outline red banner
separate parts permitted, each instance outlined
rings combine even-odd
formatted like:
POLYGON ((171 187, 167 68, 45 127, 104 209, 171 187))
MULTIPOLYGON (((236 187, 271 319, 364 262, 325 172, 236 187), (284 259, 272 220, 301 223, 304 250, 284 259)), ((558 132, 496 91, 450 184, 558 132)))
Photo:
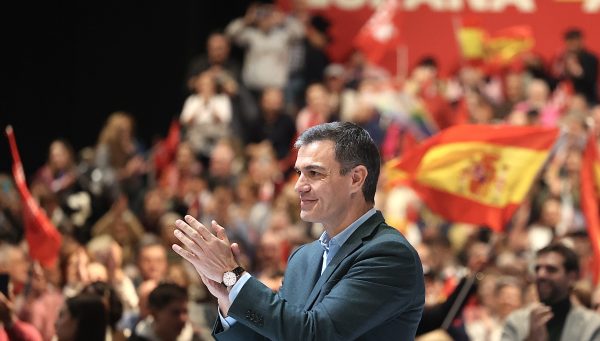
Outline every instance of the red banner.
MULTIPOLYGON (((401 32, 405 43, 408 48, 409 65, 413 66, 423 56, 432 55, 438 58, 442 73, 448 73, 458 66, 460 53, 455 32, 461 23, 469 18, 476 17, 482 28, 490 32, 496 32, 515 25, 526 25, 531 27, 535 43, 533 50, 546 58, 555 57, 563 47, 563 33, 567 28, 578 27, 585 33, 587 46, 593 51, 600 52, 600 27, 598 23, 600 11, 600 0, 448 0, 444 1, 434 0, 399 0, 403 11, 401 32)), ((345 60, 351 52, 353 39, 377 7, 385 1, 382 0, 307 0, 309 8, 316 14, 321 14, 331 21, 330 34, 332 38, 332 44, 329 51, 332 58, 337 61, 345 60)), ((283 9, 291 9, 291 0, 278 0, 283 9)))
POLYGON ((17 146, 13 129, 10 126, 6 128, 6 133, 8 138, 13 159, 13 174, 16 186, 21 196, 25 235, 29 249, 29 253, 32 259, 39 261, 42 266, 49 268, 53 267, 56 263, 58 259, 62 238, 59 232, 31 194, 27 186, 23 168, 17 146))

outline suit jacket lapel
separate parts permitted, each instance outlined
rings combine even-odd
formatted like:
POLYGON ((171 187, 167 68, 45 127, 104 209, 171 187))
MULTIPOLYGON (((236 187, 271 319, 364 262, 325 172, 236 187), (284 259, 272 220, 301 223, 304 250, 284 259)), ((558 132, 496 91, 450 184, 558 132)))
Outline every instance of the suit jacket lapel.
MULTIPOLYGON (((377 226, 384 221, 382 214, 378 211, 358 228, 342 246, 325 269, 312 289, 304 307, 306 311, 313 305, 315 300, 320 292, 323 285, 327 282, 338 266, 345 258, 361 246, 365 238, 371 236, 377 226)), ((321 255, 319 265, 319 270, 322 266, 322 252, 321 255)))

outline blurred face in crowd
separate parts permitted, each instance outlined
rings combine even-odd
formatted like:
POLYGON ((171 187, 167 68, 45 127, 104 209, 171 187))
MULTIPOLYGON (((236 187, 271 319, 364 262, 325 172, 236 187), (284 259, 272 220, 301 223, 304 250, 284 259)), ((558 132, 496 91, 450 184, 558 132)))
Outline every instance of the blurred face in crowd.
POLYGON ((276 157, 272 149, 271 145, 262 143, 262 144, 253 145, 250 152, 249 150, 248 173, 253 180, 258 183, 263 183, 272 180, 273 178, 279 171, 276 157))
POLYGON ((480 68, 470 66, 466 66, 461 68, 459 72, 459 78, 462 84, 466 87, 475 87, 479 85, 483 80, 484 74, 480 68))
POLYGON ((323 86, 319 84, 315 84, 310 86, 307 90, 306 95, 307 104, 309 108, 313 111, 321 113, 329 113, 329 108, 328 95, 327 91, 323 86))
POLYGON ((9 253, 9 259, 7 263, 8 267, 7 271, 10 275, 12 281, 16 284, 23 284, 27 282, 29 277, 28 272, 30 264, 24 251, 17 247, 13 247, 9 253))
MULTIPOLYGON (((548 101, 549 90, 548 86, 544 81, 540 80, 533 80, 529 85, 527 91, 528 100, 534 104, 538 104, 539 105, 544 104, 548 101)), ((542 108, 537 108, 540 109, 542 108)))
POLYGON ((587 101, 585 97, 585 96, 579 94, 575 94, 569 99, 568 106, 568 111, 573 111, 578 112, 587 113, 589 109, 587 101))
POLYGON ((73 161, 69 150, 62 141, 55 141, 50 145, 49 152, 49 164, 52 169, 57 171, 60 170, 64 170, 71 166, 73 161))
POLYGON ((326 140, 312 142, 299 148, 295 168, 300 175, 296 183, 295 189, 299 194, 301 211, 300 216, 304 221, 322 223, 328 231, 337 231, 350 204, 351 197, 358 194, 351 191, 352 178, 353 170, 344 175, 340 174, 341 164, 335 159, 334 142, 326 140))
POLYGON ((511 73, 506 76, 505 80, 506 96, 508 100, 512 102, 516 102, 522 100, 524 94, 523 87, 523 79, 521 73, 511 73))
POLYGON ((229 43, 227 39, 224 35, 220 34, 214 34, 210 36, 207 42, 207 51, 208 57, 211 63, 216 64, 223 64, 227 59, 229 55, 230 47, 229 43))
POLYGON ((277 234, 268 232, 261 237, 260 244, 258 252, 259 261, 264 271, 264 268, 278 269, 280 267, 282 254, 281 246, 282 242, 281 238, 277 234))
POLYGON ((66 283, 72 284, 80 282, 83 275, 87 276, 87 269, 90 261, 89 257, 84 248, 80 247, 70 254, 67 260, 66 270, 65 275, 66 279, 66 283))
POLYGON ((496 307, 498 316, 503 319, 515 310, 520 308, 523 303, 523 296, 521 288, 515 284, 506 284, 499 288, 496 293, 496 307))
POLYGON ((428 66, 417 66, 413 71, 412 76, 412 80, 418 83, 418 84, 422 84, 428 82, 436 77, 436 70, 434 67, 428 66))
POLYGON ((146 217, 155 218, 161 216, 165 211, 164 198, 159 190, 151 190, 145 195, 144 200, 144 214, 146 217))
POLYGON ((143 279, 150 279, 158 281, 162 280, 165 277, 167 269, 167 260, 166 251, 162 245, 152 245, 143 248, 140 252, 139 256, 138 265, 143 279))
POLYGON ((232 164, 235 156, 233 149, 228 144, 222 143, 218 143, 214 148, 211 154, 210 162, 209 167, 210 174, 214 177, 223 177, 231 175, 232 168, 232 164))
POLYGON ((579 37, 578 38, 574 38, 568 39, 565 40, 566 50, 570 52, 577 52, 583 48, 583 39, 579 37))
POLYGON ((216 91, 216 87, 214 79, 212 75, 208 72, 204 72, 196 79, 195 86, 195 90, 198 95, 209 97, 214 95, 216 91))
POLYGON ((153 326, 156 333, 162 337, 162 339, 166 341, 171 340, 176 340, 178 336, 184 328, 188 318, 187 300, 174 300, 162 309, 152 309, 151 313, 154 319, 154 323, 153 326))
POLYGON ((474 271, 481 271, 488 262, 491 250, 489 245, 485 243, 481 242, 476 242, 470 246, 468 253, 468 257, 467 264, 468 268, 474 271))
POLYGON ((268 32, 277 24, 276 13, 275 8, 270 4, 265 4, 258 6, 257 10, 256 15, 257 24, 258 28, 264 32, 268 32))
POLYGON ((581 167, 582 159, 582 152, 574 148, 573 148, 569 150, 565 164, 567 171, 571 173, 576 173, 580 171, 581 167))
POLYGON ((176 161, 177 167, 181 170, 186 170, 190 169, 193 165, 195 161, 194 153, 191 147, 188 143, 182 143, 177 147, 176 157, 176 161))
POLYGON ((542 207, 541 221, 545 226, 554 227, 558 224, 561 218, 561 204, 559 200, 552 198, 548 198, 544 203, 542 207))
POLYGON ((563 256, 555 252, 548 253, 539 255, 536 260, 535 269, 535 278, 538 295, 541 302, 548 305, 556 303, 567 298, 570 293, 570 289, 576 280, 576 273, 567 273, 564 267, 564 260, 563 256))
POLYGON ((279 112, 283 107, 283 94, 281 90, 276 88, 269 88, 264 91, 262 96, 261 103, 262 108, 264 112, 268 114, 275 113, 279 112))

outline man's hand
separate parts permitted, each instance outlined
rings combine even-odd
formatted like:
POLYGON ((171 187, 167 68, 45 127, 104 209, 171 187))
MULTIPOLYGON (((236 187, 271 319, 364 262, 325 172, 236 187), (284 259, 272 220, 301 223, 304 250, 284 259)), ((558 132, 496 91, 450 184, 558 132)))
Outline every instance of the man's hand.
POLYGON ((225 272, 230 271, 238 266, 232 251, 232 246, 227 237, 223 227, 212 221, 212 228, 216 235, 214 235, 202 224, 190 215, 185 215, 185 221, 177 220, 174 235, 185 245, 186 249, 176 244, 172 245, 173 250, 192 264, 198 273, 207 279, 218 283, 222 283, 222 277, 225 272))
POLYGON ((528 336, 527 341, 548 341, 548 335, 546 327, 546 323, 553 317, 553 313, 549 307, 540 303, 536 303, 532 309, 530 315, 530 331, 528 336))

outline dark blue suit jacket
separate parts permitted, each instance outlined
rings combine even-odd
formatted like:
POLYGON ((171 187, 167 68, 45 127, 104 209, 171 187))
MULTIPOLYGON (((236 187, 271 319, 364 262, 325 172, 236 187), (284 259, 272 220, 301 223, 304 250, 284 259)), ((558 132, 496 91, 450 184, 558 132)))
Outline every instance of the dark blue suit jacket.
POLYGON ((230 308, 229 315, 239 321, 224 332, 219 320, 215 325, 214 334, 218 340, 394 340, 404 341, 413 340, 423 311, 425 290, 421 262, 415 250, 400 233, 386 224, 381 213, 377 212, 356 230, 341 248, 321 275, 323 249, 318 241, 303 246, 290 256, 282 287, 279 293, 275 293, 252 277, 244 286, 230 308))

